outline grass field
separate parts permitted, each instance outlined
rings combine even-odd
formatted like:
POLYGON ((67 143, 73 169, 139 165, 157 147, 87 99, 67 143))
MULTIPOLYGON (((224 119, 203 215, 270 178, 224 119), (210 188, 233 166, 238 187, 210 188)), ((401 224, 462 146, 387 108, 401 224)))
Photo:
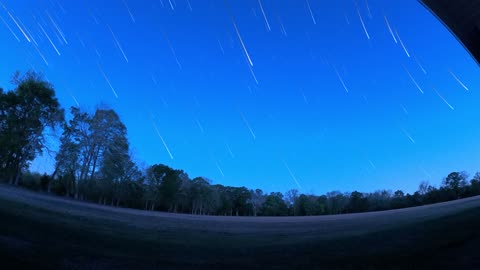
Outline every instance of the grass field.
POLYGON ((214 217, 170 214, 108 207, 40 194, 0 184, 0 239, 1 269, 17 269, 21 267, 35 269, 262 269, 480 269, 480 197, 420 207, 380 212, 333 216, 307 217, 214 217))

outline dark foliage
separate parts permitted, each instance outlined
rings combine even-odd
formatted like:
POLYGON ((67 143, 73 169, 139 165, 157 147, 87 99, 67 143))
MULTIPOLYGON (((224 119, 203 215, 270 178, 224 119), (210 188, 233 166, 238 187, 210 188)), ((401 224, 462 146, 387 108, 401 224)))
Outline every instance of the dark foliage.
POLYGON ((298 190, 291 190, 283 194, 276 191, 266 195, 261 189, 250 190, 245 187, 231 187, 218 184, 214 185, 207 178, 197 177, 192 180, 183 170, 177 170, 161 164, 155 164, 142 171, 132 160, 127 135, 127 129, 116 112, 108 108, 98 108, 91 114, 74 107, 71 108, 71 118, 68 122, 64 121, 64 114, 56 98, 53 86, 36 73, 29 72, 22 76, 15 74, 13 81, 16 86, 15 90, 6 92, 0 89, 0 177, 5 181, 38 191, 49 192, 62 196, 113 206, 204 215, 269 216, 279 216, 294 215, 298 216, 354 213, 402 208, 453 200, 471 196, 480 195, 480 172, 469 181, 466 172, 451 172, 438 188, 422 182, 414 194, 405 194, 401 189, 394 192, 383 190, 370 193, 363 193, 356 191, 351 193, 331 192, 324 195, 300 194, 298 190), (51 176, 28 172, 29 163, 45 148, 45 138, 44 131, 47 127, 54 128, 59 125, 63 127, 63 133, 60 139, 60 146, 56 156, 55 170, 51 176))

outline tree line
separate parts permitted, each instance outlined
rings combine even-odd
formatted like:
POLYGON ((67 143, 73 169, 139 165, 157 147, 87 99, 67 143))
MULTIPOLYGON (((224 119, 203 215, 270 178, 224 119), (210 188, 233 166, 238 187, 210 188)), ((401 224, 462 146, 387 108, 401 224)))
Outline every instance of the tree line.
POLYGON ((65 111, 61 108, 52 85, 37 73, 31 71, 24 74, 16 73, 11 81, 16 87, 9 92, 0 88, 0 180, 15 185, 99 204, 148 210, 205 215, 254 216, 297 216, 353 213, 403 208, 457 199, 471 196, 480 195, 480 172, 470 180, 465 172, 451 172, 438 188, 423 182, 413 194, 405 194, 401 189, 394 192, 385 190, 368 193, 355 192, 345 193, 334 191, 323 195, 301 194, 298 190, 292 189, 283 194, 279 192, 265 193, 261 190, 215 184, 205 177, 190 178, 188 174, 182 170, 174 169, 162 164, 155 164, 141 169, 132 159, 131 151, 127 136, 127 129, 116 112, 108 108, 97 108, 93 114, 76 107, 70 108, 70 120, 66 120, 65 111), (53 173, 49 175, 29 172, 29 166, 36 157, 46 151, 47 131, 60 130, 59 148, 55 153, 55 161, 53 173))

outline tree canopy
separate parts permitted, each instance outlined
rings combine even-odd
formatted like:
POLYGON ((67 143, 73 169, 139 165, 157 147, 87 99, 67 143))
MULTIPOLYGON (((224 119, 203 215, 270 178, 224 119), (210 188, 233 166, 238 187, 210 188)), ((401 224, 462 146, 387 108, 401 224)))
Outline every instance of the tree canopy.
POLYGON ((1 175, 9 179, 9 182, 18 185, 22 171, 27 168, 29 163, 43 151, 45 143, 45 134, 44 132, 46 128, 54 128, 63 121, 64 114, 57 99, 52 85, 42 78, 41 74, 33 72, 28 72, 24 74, 17 72, 12 79, 15 89, 5 92, 0 89, 0 153, 0 163, 1 175))
POLYGON ((129 207, 153 211, 164 211, 204 215, 279 216, 292 215, 296 216, 338 214, 394 209, 452 200, 480 194, 480 173, 475 174, 469 182, 467 172, 453 172, 447 175, 439 187, 432 186, 426 181, 421 182, 417 191, 410 195, 400 190, 395 191, 383 190, 367 193, 356 191, 349 193, 335 191, 329 192, 324 195, 302 194, 299 190, 293 189, 283 194, 279 192, 266 193, 260 189, 252 189, 212 184, 212 180, 204 177, 196 177, 191 179, 185 171, 156 163, 141 170, 132 158, 127 129, 117 112, 104 106, 88 112, 76 107, 70 108, 69 120, 65 121, 64 111, 57 100, 53 86, 39 74, 34 72, 28 72, 24 74, 16 73, 11 81, 16 87, 10 91, 0 90, 0 180, 35 190, 40 190, 87 201, 121 207, 129 207), (47 138, 46 130, 59 128, 63 131, 59 141, 59 146, 55 157, 54 172, 50 175, 29 172, 29 163, 45 150, 47 138))

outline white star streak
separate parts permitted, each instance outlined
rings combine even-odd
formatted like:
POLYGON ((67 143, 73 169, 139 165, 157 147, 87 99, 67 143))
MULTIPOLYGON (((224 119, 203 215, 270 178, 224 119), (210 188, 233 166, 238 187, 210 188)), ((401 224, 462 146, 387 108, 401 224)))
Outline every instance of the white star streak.
POLYGON ((368 160, 368 161, 372 167, 373 169, 377 169, 374 163, 370 160, 368 160))
POLYGON ((358 8, 357 7, 357 12, 359 16, 359 18, 365 33, 367 37, 367 39, 370 39, 370 37, 365 25, 362 17, 358 8))
POLYGON ((404 134, 411 142, 415 144, 416 143, 415 141, 409 133, 404 129, 402 129, 402 130, 404 134))
POLYGON ((350 21, 347 15, 348 14, 344 14, 345 19, 347 24, 350 25, 350 21))
POLYGON ((271 29, 267 18, 262 5, 261 0, 258 0, 259 5, 265 21, 268 31, 271 31, 271 29))
POLYGON ((251 134, 254 140, 256 139, 256 136, 251 127, 249 123, 242 113, 241 114, 242 119, 249 130, 249 131, 251 134))
POLYGON ((178 59, 177 54, 176 56, 176 52, 169 39, 167 35, 166 34, 165 32, 164 35, 164 36, 171 51, 178 66, 180 70, 182 70, 182 66, 178 59))
POLYGON ((231 158, 235 158, 235 157, 229 145, 227 144, 226 143, 226 147, 231 157, 231 158))
POLYGON ((346 92, 349 93, 349 91, 345 84, 344 80, 343 79, 336 68, 334 68, 335 71, 337 76, 346 92))
POLYGON ((450 109, 455 110, 453 106, 447 102, 447 100, 437 91, 435 87, 433 87, 433 89, 440 98, 448 105, 450 109))
POLYGON ((423 94, 424 94, 423 90, 421 88, 415 80, 409 71, 405 66, 403 66, 404 68, 411 80, 415 85, 419 91, 423 94))
POLYGON ((302 187, 299 183, 297 179, 286 162, 284 160, 284 164, 293 180, 294 180, 296 184, 301 191, 302 187))
POLYGON ((287 33, 283 24, 280 18, 280 17, 278 18, 279 22, 281 31, 284 36, 287 37, 287 33))
POLYGON ((41 25, 38 22, 38 25, 44 34, 47 38, 50 43, 55 50, 59 56, 61 55, 57 48, 52 41, 49 36, 41 25))
POLYGON ((121 52, 123 56, 127 63, 129 62, 127 57, 122 48, 122 47, 119 42, 114 33, 110 27, 111 26, 107 26, 112 35, 115 42, 117 46, 121 52))
POLYGON ((431 174, 426 171, 421 165, 420 168, 423 172, 428 178, 432 178, 431 174))
POLYGON ((307 104, 308 106, 308 100, 304 92, 303 91, 302 89, 301 92, 303 99, 306 105, 307 104))
POLYGON ((195 121, 197 125, 201 131, 201 133, 205 133, 204 129, 200 122, 196 117, 195 120, 195 121))
POLYGON ((284 24, 280 24, 282 33, 286 38, 287 36, 287 34, 283 25, 284 24))
POLYGON ((467 91, 469 91, 468 87, 450 70, 449 71, 449 72, 456 81, 467 91))
POLYGON ((172 0, 168 0, 170 5, 171 9, 174 10, 174 7, 171 1, 172 0))
POLYGON ((33 46, 41 57, 47 66, 49 66, 49 64, 44 56, 38 48, 37 46, 33 46))
POLYGON ((250 65, 249 68, 252 76, 258 86, 259 83, 256 77, 252 67, 250 65))
POLYGON ((314 17, 314 15, 311 8, 308 0, 306 0, 307 7, 311 16, 313 22, 316 26, 316 21, 314 17))
POLYGON ((247 58, 250 65, 251 66, 253 66, 253 63, 247 50, 244 43, 239 31, 235 22, 233 16, 231 16, 231 20, 234 27, 236 31, 237 36, 241 44, 245 54, 247 58))
POLYGON ((80 105, 78 101, 74 95, 72 95, 73 100, 74 100, 77 105, 77 107, 80 107, 80 105))
POLYGON ((402 109, 405 113, 407 116, 409 114, 406 108, 401 104, 400 105, 402 109))
POLYGON ((18 28, 22 33, 29 43, 30 42, 31 42, 30 38, 27 35, 15 19, 11 14, 11 13, 7 11, 7 13, 9 16, 11 18, 18 28))
POLYGON ((385 21, 389 31, 395 43, 398 44, 398 42, 393 32, 388 20, 386 16, 384 16, 385 21))
POLYGON ((29 37, 33 42, 36 46, 39 46, 32 34, 30 33, 28 29, 23 23, 18 16, 17 19, 19 23, 25 31, 29 37))
POLYGON ((16 39, 17 39, 18 42, 20 42, 20 39, 18 37, 11 28, 8 24, 3 18, 3 17, 0 16, 0 18, 3 22, 5 25, 16 39))
POLYGON ((365 0, 365 2, 369 18, 372 19, 372 16, 369 4, 368 5, 368 0, 365 0))
POLYGON ((115 90, 110 82, 110 81, 103 70, 99 64, 98 65, 99 69, 104 78, 111 89, 116 98, 118 98, 117 92, 115 90))
POLYGON ((132 13, 131 12, 131 11, 126 1, 127 0, 123 0, 123 2, 128 12, 133 23, 135 23, 135 19, 132 13))
MULTIPOLYGON (((50 20, 66 44, 68 44, 68 42, 65 37, 63 32, 58 25, 53 19, 48 12, 49 11, 45 11, 50 20)), ((97 24, 99 24, 98 22, 97 20, 97 24)), ((96 21, 96 18, 95 19, 96 21)))
POLYGON ((218 163, 219 162, 216 162, 216 166, 220 173, 221 173, 222 177, 226 177, 225 176, 222 169, 220 167, 218 163))
POLYGON ((221 50, 222 54, 225 54, 224 48, 223 47, 220 41, 220 40, 217 39, 219 46, 221 50))
POLYGON ((414 59, 417 64, 425 75, 427 74, 427 72, 424 68, 419 61, 415 55, 414 58, 414 59))
POLYGON ((410 55, 401 38, 399 34, 398 35, 398 31, 395 30, 395 32, 402 47, 406 54, 409 59, 410 57, 410 55))
POLYGON ((154 127, 155 130, 157 134, 161 140, 167 152, 172 160, 174 159, 168 147, 160 133, 155 123, 153 123, 154 127))

